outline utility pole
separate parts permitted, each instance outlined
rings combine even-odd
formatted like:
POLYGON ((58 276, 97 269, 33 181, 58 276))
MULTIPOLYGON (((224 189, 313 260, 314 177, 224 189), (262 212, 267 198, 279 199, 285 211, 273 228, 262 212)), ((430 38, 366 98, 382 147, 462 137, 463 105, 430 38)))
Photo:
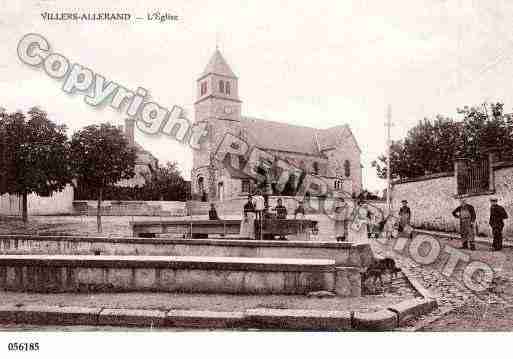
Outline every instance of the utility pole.
POLYGON ((391 121, 391 105, 388 104, 386 116, 388 121, 384 124, 387 128, 387 182, 386 205, 387 211, 387 215, 391 215, 391 183, 390 166, 391 144, 391 127, 394 125, 391 121))

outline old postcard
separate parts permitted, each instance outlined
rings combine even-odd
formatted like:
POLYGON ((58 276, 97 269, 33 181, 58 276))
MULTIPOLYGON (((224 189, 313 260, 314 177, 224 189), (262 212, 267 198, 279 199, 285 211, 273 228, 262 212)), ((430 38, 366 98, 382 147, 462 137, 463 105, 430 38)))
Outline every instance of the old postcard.
MULTIPOLYGON (((394 331, 392 338, 402 338, 407 333, 513 331, 513 101, 509 74, 513 69, 512 3, 505 1, 421 0, 389 2, 367 0, 262 2, 228 1, 117 1, 5 0, 0 5, 0 331, 6 334, 5 354, 50 351, 42 336, 18 337, 24 333, 73 332, 80 342, 92 334, 139 333, 170 336, 190 333, 264 336, 271 333, 300 332, 297 343, 326 331, 351 348, 351 332, 379 332, 364 338, 386 338, 382 332, 394 331)), ((143 340, 135 334, 132 344, 143 340)))

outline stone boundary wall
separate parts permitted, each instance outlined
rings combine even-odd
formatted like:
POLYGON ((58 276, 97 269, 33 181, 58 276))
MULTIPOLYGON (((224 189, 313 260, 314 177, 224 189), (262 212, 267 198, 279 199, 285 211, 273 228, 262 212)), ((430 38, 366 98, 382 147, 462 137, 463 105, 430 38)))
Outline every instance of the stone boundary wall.
MULTIPOLYGON (((210 202, 192 201, 187 201, 186 204, 186 214, 187 216, 196 215, 208 215, 208 212, 210 208, 210 202)), ((218 214, 223 214, 219 212, 218 212, 218 214)))
MULTIPOLYGON (((241 196, 221 201, 207 202, 191 201, 187 202, 187 206, 188 210, 187 215, 207 215, 210 208, 210 203, 215 203, 219 215, 242 215, 243 207, 247 200, 247 196, 241 196)), ((274 208, 277 204, 278 199, 281 198, 285 207, 287 208, 288 216, 293 216, 295 209, 297 208, 298 202, 304 199, 302 196, 270 196, 269 201, 270 207, 274 208)), ((304 203, 307 213, 318 213, 320 204, 323 201, 324 208, 330 213, 334 208, 334 200, 330 198, 323 200, 313 197, 309 201, 304 203)), ((385 201, 374 200, 370 200, 365 202, 377 208, 384 209, 386 205, 385 201)), ((352 199, 345 199, 349 202, 352 203, 352 199)))
MULTIPOLYGON (((174 201, 102 201, 102 215, 109 216, 158 216, 167 217, 186 216, 186 202, 174 201)), ((97 212, 97 201, 93 200, 89 200, 85 201, 73 201, 73 214, 79 215, 96 216, 97 212)))
MULTIPOLYGON (((430 230, 450 232, 459 231, 459 221, 452 216, 452 212, 459 204, 459 200, 456 196, 456 183, 453 173, 443 173, 394 183, 392 193, 392 207, 395 213, 400 209, 402 199, 406 199, 412 211, 412 226, 430 230)), ((490 197, 497 197, 500 205, 504 206, 510 218, 505 221, 504 235, 513 237, 513 166, 508 163, 496 163, 493 168, 495 191, 490 194, 474 195, 466 197, 467 202, 474 206, 476 211, 478 233, 482 235, 491 236, 491 230, 488 223, 489 219, 490 197)))
MULTIPOLYGON (((56 215, 69 214, 73 212, 73 208, 72 204, 74 195, 74 189, 72 185, 68 184, 62 191, 53 193, 49 196, 39 196, 33 193, 28 195, 28 215, 56 215)), ((20 196, 5 194, 0 197, 0 215, 15 216, 21 216, 22 212, 22 199, 20 196)))

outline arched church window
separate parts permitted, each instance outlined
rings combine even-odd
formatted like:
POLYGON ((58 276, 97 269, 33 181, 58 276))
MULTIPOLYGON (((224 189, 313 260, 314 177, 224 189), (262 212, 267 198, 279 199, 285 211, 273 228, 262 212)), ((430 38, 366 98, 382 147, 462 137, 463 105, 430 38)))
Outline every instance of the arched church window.
POLYGON ((242 180, 241 181, 241 192, 244 193, 250 193, 251 191, 251 184, 249 180, 250 179, 244 179, 242 180))
POLYGON ((205 94, 206 94, 207 90, 207 82, 205 81, 201 83, 200 88, 200 94, 201 96, 205 94))
POLYGON ((219 81, 219 92, 224 93, 224 81, 220 80, 222 81, 219 81))
POLYGON ((226 94, 230 95, 230 83, 227 81, 225 85, 225 90, 226 94))
POLYGON ((200 193, 204 192, 204 178, 202 177, 198 177, 197 183, 198 185, 198 192, 200 193))
POLYGON ((350 177, 350 164, 349 160, 345 160, 344 163, 344 172, 346 177, 350 177))

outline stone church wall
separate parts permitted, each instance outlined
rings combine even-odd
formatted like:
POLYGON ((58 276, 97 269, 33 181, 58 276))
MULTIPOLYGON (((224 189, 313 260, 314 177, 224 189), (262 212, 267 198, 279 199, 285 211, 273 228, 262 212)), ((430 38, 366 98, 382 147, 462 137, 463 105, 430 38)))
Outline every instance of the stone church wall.
POLYGON ((362 190, 362 171, 360 159, 360 153, 352 141, 340 143, 337 148, 325 152, 328 158, 328 175, 333 176, 337 176, 350 179, 352 184, 352 192, 359 194, 362 190), (350 164, 350 176, 346 177, 345 174, 343 164, 345 160, 349 160, 350 164))

